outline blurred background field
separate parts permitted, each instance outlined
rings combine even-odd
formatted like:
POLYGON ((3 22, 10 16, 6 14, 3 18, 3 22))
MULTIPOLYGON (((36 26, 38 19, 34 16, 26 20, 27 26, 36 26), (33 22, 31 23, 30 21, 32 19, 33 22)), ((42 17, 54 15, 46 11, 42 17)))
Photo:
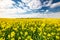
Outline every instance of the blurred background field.
POLYGON ((53 18, 0 18, 0 40, 60 40, 60 19, 59 19, 55 18, 57 19, 53 18))

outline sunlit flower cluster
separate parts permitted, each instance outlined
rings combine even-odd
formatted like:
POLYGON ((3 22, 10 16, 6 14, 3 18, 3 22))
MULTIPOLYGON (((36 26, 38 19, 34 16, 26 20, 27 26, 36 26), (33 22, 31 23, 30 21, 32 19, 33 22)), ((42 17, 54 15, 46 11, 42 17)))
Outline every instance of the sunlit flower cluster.
POLYGON ((47 19, 49 18, 45 19, 42 18, 38 19, 28 19, 30 18, 25 19, 21 19, 17 18, 18 19, 0 19, 0 40, 60 40, 60 19, 47 19))

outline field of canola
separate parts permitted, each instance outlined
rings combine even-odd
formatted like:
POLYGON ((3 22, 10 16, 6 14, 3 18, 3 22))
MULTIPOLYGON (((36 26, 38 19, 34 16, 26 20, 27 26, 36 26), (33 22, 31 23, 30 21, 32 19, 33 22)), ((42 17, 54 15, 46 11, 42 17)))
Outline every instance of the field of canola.
POLYGON ((9 18, 5 19, 7 18, 3 19, 5 18, 0 18, 0 40, 60 40, 60 19, 46 18, 47 19, 43 18, 37 18, 33 19, 35 18, 28 19, 30 18, 22 19, 23 18, 19 19, 20 18, 14 19, 10 18, 9 20, 9 18))

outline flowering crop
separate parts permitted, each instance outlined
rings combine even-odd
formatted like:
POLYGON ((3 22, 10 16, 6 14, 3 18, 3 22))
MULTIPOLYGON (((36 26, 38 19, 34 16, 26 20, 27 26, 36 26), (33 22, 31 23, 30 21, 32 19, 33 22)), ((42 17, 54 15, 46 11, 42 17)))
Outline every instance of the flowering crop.
POLYGON ((0 17, 0 40, 60 40, 60 19, 53 19, 49 18, 43 19, 45 18, 38 18, 40 19, 36 18, 34 19, 32 18, 28 19, 30 18, 22 19, 16 18, 18 19, 11 19, 13 18, 9 19, 1 19, 0 17))

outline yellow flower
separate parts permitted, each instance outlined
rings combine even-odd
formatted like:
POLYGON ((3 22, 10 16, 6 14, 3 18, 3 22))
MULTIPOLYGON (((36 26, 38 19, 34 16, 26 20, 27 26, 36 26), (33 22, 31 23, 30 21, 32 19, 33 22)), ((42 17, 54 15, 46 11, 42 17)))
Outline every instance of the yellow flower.
POLYGON ((60 33, 57 33, 57 35, 60 35, 60 33))
POLYGON ((8 35, 8 38, 10 38, 10 35, 8 35))
POLYGON ((43 36, 44 40, 46 37, 47 36, 43 36))
POLYGON ((27 40, 29 39, 24 39, 27 40))
POLYGON ((48 33, 44 32, 44 36, 45 35, 48 33))
POLYGON ((46 30, 51 30, 51 27, 46 27, 46 30))
POLYGON ((28 35, 27 38, 28 39, 30 39, 32 37, 28 35))
POLYGON ((3 24, 1 25, 3 29, 4 28, 6 27, 6 24, 3 24))
POLYGON ((31 31, 35 30, 33 29, 35 28, 31 27, 31 31))
POLYGON ((60 39, 60 37, 58 36, 56 36, 56 39, 60 39))
POLYGON ((41 33, 39 33, 39 36, 41 36, 41 33))
POLYGON ((5 29, 7 29, 11 27, 11 25, 9 24, 7 24, 5 29))
POLYGON ((17 31, 17 28, 12 28, 16 31, 17 31))
POLYGON ((51 35, 55 35, 54 31, 53 33, 52 31, 51 35))
POLYGON ((11 40, 15 40, 13 37, 11 40))
POLYGON ((30 40, 33 40, 31 37, 30 40))
POLYGON ((2 31, 3 31, 7 30, 3 28, 2 31))
POLYGON ((20 34, 22 35, 23 33, 21 30, 20 34))
POLYGON ((47 36, 51 36, 51 34, 47 34, 47 36))
POLYGON ((34 28, 33 33, 36 31, 34 28))
POLYGON ((60 24, 57 25, 60 26, 60 24))
POLYGON ((42 27, 46 26, 45 25, 45 23, 41 24, 42 27))
POLYGON ((60 31, 60 28, 58 28, 57 31, 60 31))
POLYGON ((22 37, 18 37, 18 40, 22 39, 20 38, 22 37))
POLYGON ((0 29, 0 34, 1 36, 2 32, 0 29))
POLYGON ((13 32, 15 31, 11 32, 11 37, 14 37, 15 36, 15 32, 13 32))
POLYGON ((37 29, 40 31, 42 31, 43 28, 41 27, 37 29))
POLYGON ((25 32, 25 36, 28 35, 28 32, 25 32))
POLYGON ((4 38, 0 38, 0 40, 5 40, 5 38, 3 39, 4 38))
MULTIPOLYGON (((25 33, 22 31, 29 30, 32 31, 34 34, 36 30, 36 28, 39 28, 37 29, 38 32, 37 33, 39 34, 39 36, 43 35, 44 38, 44 40, 46 40, 53 36, 56 34, 57 36, 55 36, 56 37, 56 39, 59 39, 60 38, 60 36, 58 36, 59 35, 59 31, 60 31, 60 19, 51 19, 51 18, 47 18, 47 19, 43 18, 42 19, 40 18, 38 19, 36 18, 35 20, 34 18, 30 19, 29 17, 28 19, 0 19, 0 25, 1 27, 0 28, 3 28, 0 30, 0 35, 2 35, 2 38, 0 37, 0 40, 5 40, 5 39, 3 39, 4 36, 6 35, 4 33, 6 31, 6 29, 8 29, 9 28, 10 29, 11 27, 13 27, 13 30, 18 32, 18 28, 21 28, 22 30, 20 32, 21 35, 24 35, 24 37, 27 37, 25 40, 33 40, 29 34, 28 31, 26 31, 25 33), (52 28, 52 30, 55 30, 56 29, 57 33, 51 31, 51 34, 49 33, 47 34, 48 31, 51 30, 51 28, 52 28), (43 29, 46 29, 47 32, 44 31, 43 29), (34 25, 34 26, 31 26, 31 25, 34 25), (14 24, 14 26, 12 26, 14 24), (45 26, 47 24, 47 26, 45 26), (54 26, 52 27, 52 26, 54 26), (46 27, 44 28, 44 27, 46 27), (51 20, 52 20, 52 21, 51 20), (29 26, 30 26, 30 27, 29 26), (28 29, 27 28, 28 28, 28 29), (47 36, 46 36, 47 35, 47 36), (48 37, 48 38, 47 38, 48 37)), ((8 34, 8 38, 10 39, 10 36, 11 36, 11 40, 16 40, 13 38, 15 36, 15 32, 11 32, 11 35, 10 34, 8 34)), ((18 37, 18 40, 21 40, 21 37, 18 37)), ((53 39, 52 40, 53 40, 53 39)))
POLYGON ((22 24, 22 30, 26 29, 24 27, 25 24, 22 24))

